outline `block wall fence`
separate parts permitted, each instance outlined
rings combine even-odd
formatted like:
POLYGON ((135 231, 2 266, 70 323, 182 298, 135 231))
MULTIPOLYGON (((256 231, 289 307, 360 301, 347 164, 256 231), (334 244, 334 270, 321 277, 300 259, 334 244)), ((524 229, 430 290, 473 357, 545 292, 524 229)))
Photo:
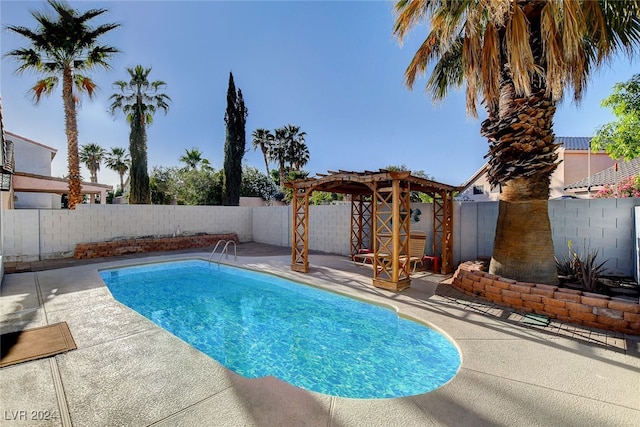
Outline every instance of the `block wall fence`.
MULTIPOLYGON (((2 249, 1 256, 3 262, 20 261, 32 261, 73 256, 77 244, 154 236, 191 235, 199 233, 220 234, 235 233, 240 243, 253 241, 281 246, 291 246, 291 208, 287 206, 255 207, 128 205, 81 205, 75 210, 5 210, 1 212, 2 249)), ((640 208, 640 198, 619 199, 561 200, 548 202, 556 256, 566 255, 569 239, 580 253, 585 247, 598 251, 598 260, 607 260, 608 274, 636 276, 638 269, 638 249, 640 238, 635 226, 640 208)), ((499 202, 455 202, 454 207, 454 264, 491 256, 499 202)), ((341 203, 334 205, 309 206, 309 249, 348 256, 350 248, 350 203, 341 203)), ((433 222, 431 204, 412 204, 412 209, 420 209, 419 221, 411 223, 411 228, 426 231, 428 242, 431 241, 433 222)), ((427 242, 426 253, 433 254, 432 248, 427 242)))

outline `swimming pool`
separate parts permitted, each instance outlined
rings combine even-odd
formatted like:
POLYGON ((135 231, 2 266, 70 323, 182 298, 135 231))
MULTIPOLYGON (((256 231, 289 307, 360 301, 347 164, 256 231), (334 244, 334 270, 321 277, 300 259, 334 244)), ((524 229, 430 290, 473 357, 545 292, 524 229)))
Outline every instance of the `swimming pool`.
POLYGON ((392 310, 263 273, 224 265, 216 266, 200 260, 188 260, 100 271, 101 276, 115 298, 240 375, 251 379, 271 375, 296 386, 328 395, 356 398, 388 398, 420 394, 436 389, 450 380, 458 371, 461 361, 459 351, 446 337, 422 324, 400 317, 392 310))

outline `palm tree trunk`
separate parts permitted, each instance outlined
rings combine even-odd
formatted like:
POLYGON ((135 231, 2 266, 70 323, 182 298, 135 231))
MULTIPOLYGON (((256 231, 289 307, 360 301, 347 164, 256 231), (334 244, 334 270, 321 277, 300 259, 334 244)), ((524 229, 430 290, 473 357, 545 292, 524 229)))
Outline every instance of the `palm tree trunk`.
POLYGON ((262 151, 266 169, 266 172, 267 176, 270 176, 269 164, 268 159, 268 152, 267 147, 263 144, 261 144, 261 151, 262 151))
POLYGON ((68 149, 68 176, 69 184, 68 205, 69 209, 75 209, 75 206, 82 203, 82 199, 80 173, 80 167, 78 149, 77 115, 73 93, 73 78, 71 68, 68 67, 63 70, 63 89, 62 94, 64 106, 65 118, 65 129, 67 137, 68 149))
POLYGON ((131 122, 130 145, 129 149, 131 156, 130 183, 130 187, 129 204, 151 204, 150 196, 149 179, 147 169, 146 142, 146 131, 144 123, 140 116, 142 114, 137 112, 134 116, 131 122))
POLYGON ((499 203, 499 210, 493 251, 489 271, 492 274, 525 282, 548 284, 557 284, 558 280, 550 222, 548 212, 548 198, 530 198, 526 196, 532 183, 528 178, 518 178, 508 182, 502 187, 503 191, 499 203))
POLYGON ((280 187, 283 188, 284 188, 285 175, 284 162, 281 161, 280 164, 279 169, 280 187))
POLYGON ((552 121, 555 111, 555 103, 546 97, 544 88, 534 88, 530 96, 516 97, 513 84, 507 71, 502 78, 499 111, 493 112, 482 124, 481 132, 490 141, 489 180, 493 186, 501 186, 499 209, 493 253, 489 269, 490 273, 520 281, 556 285, 558 281, 551 227, 548 214, 549 187, 551 175, 557 166, 557 147, 552 129, 552 121))

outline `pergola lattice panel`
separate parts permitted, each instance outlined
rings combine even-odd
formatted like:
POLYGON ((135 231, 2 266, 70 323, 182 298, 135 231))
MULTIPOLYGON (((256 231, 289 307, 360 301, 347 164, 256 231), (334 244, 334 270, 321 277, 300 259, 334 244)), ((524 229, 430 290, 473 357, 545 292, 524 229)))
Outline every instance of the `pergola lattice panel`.
POLYGON ((452 230, 453 224, 453 195, 448 192, 442 192, 432 199, 434 208, 433 213, 433 254, 441 254, 441 273, 446 274, 454 271, 453 260, 453 234, 452 230))
POLYGON ((352 198, 351 209, 351 240, 350 253, 352 257, 357 254, 360 249, 372 247, 373 241, 373 205, 370 201, 366 201, 364 195, 356 195, 352 198))

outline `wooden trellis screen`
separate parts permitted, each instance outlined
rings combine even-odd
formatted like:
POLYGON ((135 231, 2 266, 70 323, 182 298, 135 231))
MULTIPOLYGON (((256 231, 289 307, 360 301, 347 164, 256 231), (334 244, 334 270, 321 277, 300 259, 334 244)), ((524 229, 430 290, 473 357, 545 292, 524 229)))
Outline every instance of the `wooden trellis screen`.
POLYGON ((439 197, 434 197, 433 202, 433 254, 441 254, 441 273, 445 274, 454 271, 453 260, 453 236, 452 232, 453 220, 453 206, 452 201, 453 197, 449 192, 440 192, 439 197))
POLYGON ((364 195, 355 195, 352 197, 351 210, 351 242, 350 251, 351 255, 357 254, 360 249, 365 248, 371 248, 373 243, 373 237, 372 233, 373 229, 373 205, 370 201, 366 201, 364 195))

